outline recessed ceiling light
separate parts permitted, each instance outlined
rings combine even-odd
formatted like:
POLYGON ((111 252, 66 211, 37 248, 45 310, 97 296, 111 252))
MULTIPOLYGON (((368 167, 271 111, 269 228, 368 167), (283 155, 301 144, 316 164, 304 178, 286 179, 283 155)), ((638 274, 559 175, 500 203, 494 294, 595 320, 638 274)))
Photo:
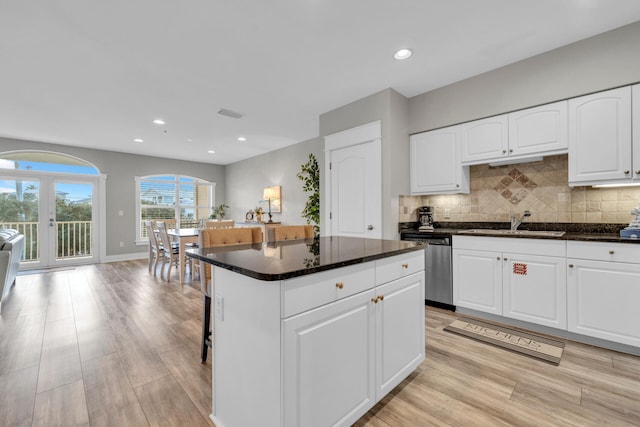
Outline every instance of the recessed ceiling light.
POLYGON ((407 59, 412 56, 412 50, 407 48, 403 48, 395 52, 394 57, 397 60, 402 60, 407 59))
POLYGON ((244 137, 238 137, 237 140, 240 141, 246 141, 246 138, 244 137))
POLYGON ((136 138, 132 141, 139 143, 144 142, 144 140, 140 138, 136 138))
POLYGON ((215 154, 215 150, 208 150, 208 153, 211 154, 215 154))
POLYGON ((154 124, 163 125, 165 124, 165 121, 161 119, 157 119, 153 120, 153 122, 154 124))

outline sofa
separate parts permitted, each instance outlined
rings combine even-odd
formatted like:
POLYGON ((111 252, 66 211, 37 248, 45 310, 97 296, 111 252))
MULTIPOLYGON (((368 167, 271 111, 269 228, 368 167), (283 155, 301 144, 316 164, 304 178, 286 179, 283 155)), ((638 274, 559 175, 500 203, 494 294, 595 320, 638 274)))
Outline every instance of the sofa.
POLYGON ((8 229, 0 229, 0 313, 2 306, 2 300, 6 297, 9 292, 11 287, 15 282, 21 259, 23 254, 24 242, 24 236, 16 230, 8 229))

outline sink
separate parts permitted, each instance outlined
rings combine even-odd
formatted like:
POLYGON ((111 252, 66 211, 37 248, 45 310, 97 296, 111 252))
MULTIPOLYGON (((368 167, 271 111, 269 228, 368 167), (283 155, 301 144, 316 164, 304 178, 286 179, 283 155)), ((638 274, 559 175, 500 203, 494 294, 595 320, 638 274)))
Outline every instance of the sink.
POLYGON ((461 231, 457 234, 475 234, 507 236, 528 236, 551 237, 562 237, 565 233, 565 231, 557 231, 535 230, 518 230, 496 229, 470 229, 461 231))

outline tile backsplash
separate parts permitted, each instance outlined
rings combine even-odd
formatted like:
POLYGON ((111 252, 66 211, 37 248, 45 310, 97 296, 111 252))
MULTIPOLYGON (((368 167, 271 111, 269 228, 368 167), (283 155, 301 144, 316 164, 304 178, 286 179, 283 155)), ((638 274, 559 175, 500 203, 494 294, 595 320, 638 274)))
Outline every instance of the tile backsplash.
POLYGON ((416 208, 420 206, 434 206, 434 220, 438 222, 501 222, 508 221, 510 210, 518 215, 525 210, 531 211, 532 216, 525 221, 532 222, 599 223, 629 223, 633 218, 630 211, 640 204, 640 187, 630 187, 608 188, 576 187, 572 188, 568 186, 568 159, 567 155, 545 157, 542 161, 495 167, 484 165, 470 166, 470 194, 417 196, 399 196, 399 222, 417 221, 416 208))

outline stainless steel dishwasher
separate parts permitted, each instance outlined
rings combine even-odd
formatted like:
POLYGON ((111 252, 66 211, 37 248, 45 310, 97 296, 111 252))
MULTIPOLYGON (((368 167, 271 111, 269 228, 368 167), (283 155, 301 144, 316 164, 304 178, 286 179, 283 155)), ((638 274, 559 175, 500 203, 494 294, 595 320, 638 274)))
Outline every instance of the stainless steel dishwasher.
POLYGON ((439 234, 436 232, 417 232, 413 233, 401 233, 401 240, 416 241, 427 245, 425 252, 425 304, 456 311, 453 302, 452 275, 452 258, 451 235, 443 234, 439 234))

